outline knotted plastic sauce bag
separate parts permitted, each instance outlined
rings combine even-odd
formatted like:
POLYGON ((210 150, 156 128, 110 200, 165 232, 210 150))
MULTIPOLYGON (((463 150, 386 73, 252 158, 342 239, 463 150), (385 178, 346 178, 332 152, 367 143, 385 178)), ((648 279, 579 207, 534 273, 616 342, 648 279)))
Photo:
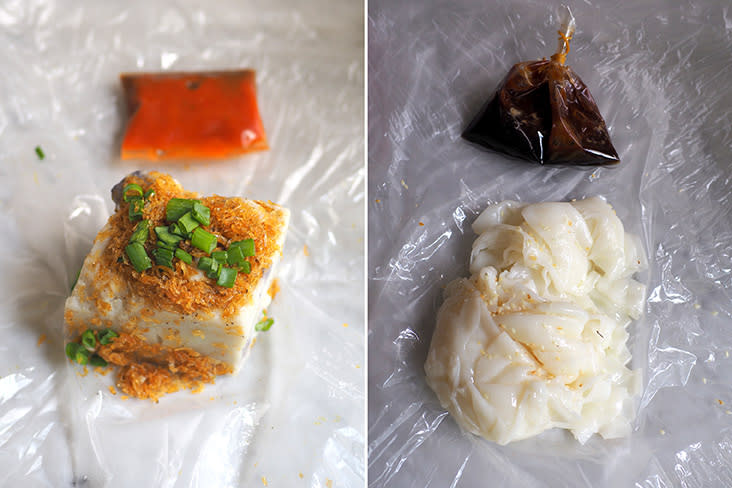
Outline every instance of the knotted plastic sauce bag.
POLYGON ((607 165, 619 163, 619 157, 611 142, 606 125, 591 94, 583 82, 565 62, 569 49, 569 44, 575 29, 575 21, 568 7, 559 34, 559 45, 556 53, 549 59, 519 63, 513 66, 491 100, 487 102, 462 135, 467 140, 487 148, 520 158, 547 164, 590 165, 607 165))

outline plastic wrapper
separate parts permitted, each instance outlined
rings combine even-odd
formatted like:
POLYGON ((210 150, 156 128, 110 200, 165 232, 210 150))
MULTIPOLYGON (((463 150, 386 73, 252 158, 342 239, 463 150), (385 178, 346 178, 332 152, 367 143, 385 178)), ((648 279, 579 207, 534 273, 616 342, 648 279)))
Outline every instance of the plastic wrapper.
POLYGON ((729 380, 732 374, 732 278, 729 148, 732 144, 728 110, 732 99, 724 81, 732 74, 732 10, 715 2, 677 3, 644 1, 626 5, 585 2, 570 5, 578 25, 572 44, 571 65, 592 90, 622 162, 614 168, 583 169, 529 165, 465 144, 460 134, 512 65, 526 59, 537 59, 555 47, 558 1, 548 4, 529 1, 491 2, 460 0, 453 2, 370 2, 368 18, 369 36, 369 340, 369 486, 424 487, 519 486, 612 487, 729 486, 732 482, 732 391, 729 380), (466 273, 474 235, 470 226, 486 205, 509 199, 525 202, 572 200, 601 194, 612 203, 626 230, 641 237, 650 268, 638 278, 648 286, 644 318, 631 325, 628 345, 634 358, 629 367, 643 369, 643 388, 632 433, 628 438, 606 441, 595 435, 584 446, 558 430, 502 447, 461 431, 426 384, 423 368, 445 284, 466 273))
POLYGON ((5 233, 0 261, 3 271, 0 310, 3 338, 0 372, 0 486, 77 486, 102 487, 155 486, 180 487, 279 486, 362 486, 364 478, 364 430, 363 217, 364 213, 363 122, 363 8, 357 1, 334 5, 316 0, 306 7, 287 1, 240 3, 226 1, 204 6, 191 2, 9 2, 0 7, 3 39, 0 116, 0 217, 5 233), (94 237, 114 209, 109 190, 125 175, 138 169, 166 171, 195 192, 277 201, 293 211, 279 273, 281 289, 267 312, 276 323, 259 337, 239 375, 220 379, 197 394, 181 392, 163 397, 158 404, 110 393, 115 374, 100 375, 68 363, 63 350, 63 304, 94 237), (118 160, 126 111, 118 74, 131 71, 189 71, 246 68, 256 68, 259 106, 271 149, 228 160, 189 165, 144 163, 118 160), (40 146, 45 156, 41 161, 34 147, 40 146))

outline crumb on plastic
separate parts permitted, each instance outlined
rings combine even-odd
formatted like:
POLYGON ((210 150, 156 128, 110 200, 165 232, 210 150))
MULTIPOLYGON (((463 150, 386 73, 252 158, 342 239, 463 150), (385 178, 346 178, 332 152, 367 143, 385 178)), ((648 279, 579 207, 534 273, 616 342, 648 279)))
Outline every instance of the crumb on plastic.
POLYGON ((406 189, 408 190, 409 187, 408 186, 404 180, 403 178, 401 181, 401 185, 406 189))
POLYGON ((276 277, 272 282, 267 292, 273 301, 274 299, 280 290, 279 281, 276 277))
POLYGON ((298 475, 300 479, 303 479, 304 477, 303 473, 301 472, 299 472, 298 475))
POLYGON ((262 476, 261 478, 263 486, 268 486, 268 484, 267 480, 265 476, 262 476))
POLYGON ((341 325, 345 328, 349 327, 348 326, 348 323, 344 323, 341 325))
POLYGON ((117 393, 116 388, 115 390, 114 386, 110 385, 108 388, 110 393, 113 395, 116 395, 117 393))
POLYGON ((418 224, 420 226, 424 226, 425 224, 424 223, 420 221, 418 224))
POLYGON ((45 333, 41 333, 39 337, 37 342, 37 346, 40 346, 46 341, 47 337, 45 333))
POLYGON ((98 366, 94 368, 94 372, 102 376, 106 376, 110 371, 112 369, 108 367, 104 367, 98 366))
POLYGON ((305 256, 309 256, 310 255, 308 246, 305 244, 303 247, 303 253, 305 256))

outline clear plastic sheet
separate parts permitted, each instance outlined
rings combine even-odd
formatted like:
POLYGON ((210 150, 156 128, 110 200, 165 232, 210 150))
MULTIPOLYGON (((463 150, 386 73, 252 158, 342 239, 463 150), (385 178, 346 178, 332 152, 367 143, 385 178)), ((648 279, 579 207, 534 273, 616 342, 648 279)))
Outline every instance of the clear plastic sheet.
POLYGON ((729 164, 732 136, 729 109, 732 104, 732 8, 720 2, 646 1, 620 4, 595 1, 570 4, 578 26, 567 61, 592 91, 622 160, 617 167, 589 169, 535 167, 475 148, 460 139, 460 133, 515 62, 546 57, 555 49, 558 2, 469 0, 397 3, 375 0, 369 5, 369 308, 369 485, 374 487, 519 486, 613 487, 732 486, 732 277, 731 171, 729 164), (645 317, 631 326, 632 367, 644 369, 644 387, 633 434, 625 440, 605 441, 596 436, 582 447, 565 432, 552 431, 533 439, 501 447, 461 432, 424 381, 424 364, 444 284, 465 274, 473 235, 470 224, 487 204, 507 199, 529 202, 577 198, 602 194, 613 204, 627 231, 641 235, 650 266, 639 278, 649 286, 645 317))
POLYGON ((363 8, 361 2, 277 1, 195 3, 191 1, 78 2, 60 1, 5 1, 0 8, 3 72, 0 76, 0 221, 4 230, 0 259, 0 327, 3 331, 0 364, 0 486, 48 487, 67 486, 109 487, 362 486, 364 478, 364 273, 363 8), (155 169, 171 173, 189 190, 276 201, 292 209, 292 218, 280 271, 281 290, 268 311, 277 320, 269 332, 261 334, 239 376, 221 378, 198 394, 184 392, 166 396, 157 404, 110 394, 114 374, 79 376, 80 368, 70 365, 63 354, 63 305, 71 285, 95 235, 113 209, 109 189, 125 175, 137 169, 155 169), (124 117, 118 74, 124 71, 225 69, 256 68, 260 109, 272 150, 220 162, 165 165, 118 160, 124 117), (41 161, 33 150, 37 145, 46 153, 41 161))

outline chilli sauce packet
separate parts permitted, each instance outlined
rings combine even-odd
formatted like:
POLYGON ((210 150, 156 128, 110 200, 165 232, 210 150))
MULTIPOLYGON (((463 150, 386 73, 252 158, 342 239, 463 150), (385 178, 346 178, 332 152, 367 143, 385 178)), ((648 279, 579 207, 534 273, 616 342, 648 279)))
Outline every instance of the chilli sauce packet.
POLYGON ((228 158, 252 151, 268 149, 266 134, 260 116, 256 97, 255 70, 233 70, 228 71, 144 73, 125 73, 120 75, 126 103, 128 119, 121 150, 121 159, 168 160, 207 159, 228 158))

